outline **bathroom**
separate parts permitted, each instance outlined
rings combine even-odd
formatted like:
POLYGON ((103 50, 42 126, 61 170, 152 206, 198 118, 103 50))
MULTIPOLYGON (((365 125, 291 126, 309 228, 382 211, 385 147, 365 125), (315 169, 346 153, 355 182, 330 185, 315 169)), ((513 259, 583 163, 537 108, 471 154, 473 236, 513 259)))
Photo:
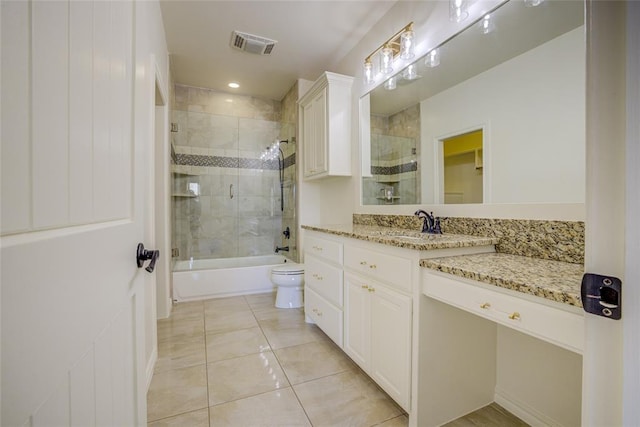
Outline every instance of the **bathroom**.
MULTIPOLYGON (((473 30, 492 27, 483 18, 507 1, 497 0, 434 2, 316 2, 254 2, 250 19, 246 2, 2 2, 2 121, 16 126, 2 126, 2 425, 145 424, 217 425, 216 420, 257 425, 271 407, 276 425, 439 425, 494 401, 530 425, 638 425, 640 391, 638 253, 638 131, 635 118, 640 104, 637 85, 640 8, 636 2, 584 1, 583 47, 572 53, 582 57, 582 72, 568 71, 569 82, 524 96, 579 89, 583 105, 566 107, 572 120, 556 120, 555 129, 582 120, 579 147, 557 144, 535 124, 553 120, 561 103, 543 103, 522 115, 506 104, 511 123, 531 125, 505 144, 496 123, 476 120, 453 131, 438 129, 437 106, 420 98, 396 126, 376 109, 376 95, 392 93, 386 76, 377 75, 367 84, 364 65, 404 28, 413 29, 415 58, 393 60, 394 74, 453 39, 473 23, 473 30), (560 303, 534 293, 516 301, 522 309, 500 312, 500 301, 513 301, 514 294, 454 277, 448 259, 460 256, 488 269, 499 255, 539 259, 551 252, 580 269, 566 275, 575 278, 586 272, 621 278, 625 288, 621 321, 583 313, 575 293, 560 303), (330 164, 340 166, 319 179, 309 165, 304 105, 325 71, 351 77, 347 137, 330 164), (194 74, 225 59, 208 56, 215 43, 198 26, 225 28, 221 47, 230 50, 226 19, 236 29, 276 39, 272 57, 305 70, 271 83, 279 95, 270 97, 263 81, 229 73, 214 83, 194 74), (258 257, 257 277, 217 278, 228 285, 210 294, 198 285, 180 296, 173 265, 210 259, 242 261, 258 257), (483 182, 472 203, 460 187, 447 189, 442 154, 449 138, 481 129, 484 145, 462 150, 473 159, 469 173, 483 182), (303 263, 308 310, 275 308, 269 273, 273 265, 303 263), (315 60, 286 50, 297 38, 289 34, 318 34, 317 46, 337 35, 332 52, 315 51, 315 60), (444 235, 421 234, 420 209, 439 218, 444 235), (327 277, 311 268, 338 274, 345 293, 322 293, 327 277), (526 330, 527 309, 541 306, 550 321, 526 330), (464 235, 459 247, 424 249, 454 235, 464 235), (199 60, 181 62, 179 37, 199 60), (451 6, 468 6, 463 20, 450 19, 451 6), (324 24, 323 28, 301 25, 307 15, 324 24), (139 242, 161 252, 147 251, 132 251, 139 242), (260 349, 244 355, 239 342, 260 349), (535 178, 519 181, 514 172, 527 172, 535 178), (464 301, 500 293, 497 300, 464 301), (379 233, 354 236, 354 227, 379 233), (197 400, 197 405, 175 409, 172 405, 197 400), (516 148, 515 141, 529 138, 529 145, 516 148), (262 158, 270 148, 277 158, 262 158), (380 346, 380 335, 393 345, 380 346)), ((267 57, 232 51, 241 71, 255 68, 267 77, 267 57)), ((518 77, 501 80, 518 90, 535 88, 536 73, 522 70, 518 77)), ((475 110, 494 108, 491 87, 466 101, 475 110)), ((528 1, 534 14, 554 4, 582 2, 528 1)), ((509 25, 498 21, 490 38, 509 25)), ((483 56, 474 52, 459 69, 483 56)), ((410 86, 399 81, 396 94, 410 86)), ((562 133, 575 143, 575 134, 562 133)))
MULTIPOLYGON (((549 92, 562 93, 561 99, 576 104, 554 106, 559 110, 545 107, 553 104, 516 88, 500 87, 500 81, 509 81, 510 77, 487 77, 486 90, 468 88, 473 94, 464 108, 457 107, 443 97, 408 107, 400 114, 386 119, 384 113, 373 112, 374 105, 392 104, 387 88, 383 88, 380 79, 370 86, 357 78, 361 73, 362 60, 372 50, 371 41, 361 42, 352 52, 357 59, 350 57, 334 69, 356 77, 352 89, 351 116, 360 118, 351 127, 351 148, 342 152, 351 157, 351 175, 329 179, 308 179, 303 168, 305 145, 287 143, 281 146, 290 153, 296 153, 295 168, 290 180, 295 184, 294 199, 284 201, 296 207, 290 229, 298 232, 286 241, 277 233, 271 233, 273 247, 286 245, 295 250, 283 255, 295 262, 302 262, 306 227, 321 224, 350 224, 357 216, 378 215, 410 215, 418 208, 430 206, 438 217, 487 218, 495 223, 525 220, 551 224, 580 224, 586 219, 584 170, 585 152, 583 81, 579 77, 585 70, 573 65, 585 62, 580 45, 584 27, 572 32, 565 43, 572 45, 567 51, 575 55, 569 68, 558 71, 548 66, 549 76, 526 63, 512 67, 526 67, 514 72, 524 81, 538 78, 549 79, 549 92), (454 136, 442 124, 431 120, 446 108, 458 109, 459 116, 471 110, 499 110, 501 105, 513 105, 519 97, 529 97, 531 109, 520 113, 520 117, 535 117, 540 130, 533 131, 524 124, 504 132, 509 135, 519 134, 520 152, 500 141, 502 129, 498 117, 484 129, 485 146, 480 148, 480 167, 474 169, 481 172, 480 202, 463 200, 455 190, 440 195, 427 176, 438 177, 426 165, 432 164, 434 151, 421 141, 454 136), (362 135, 368 128, 363 113, 363 95, 371 97, 370 146, 363 142, 362 135), (555 145, 553 132, 561 128, 565 140, 562 148, 555 145), (512 93, 513 99, 491 98, 502 92, 512 93), (576 77, 570 80, 561 80, 554 77, 554 73, 576 77), (545 170, 544 176, 535 177, 536 171, 545 170), (460 197, 456 203, 446 199, 460 197), (563 124, 555 122, 562 116, 563 124)), ((557 363, 565 368, 571 385, 566 395, 558 394, 572 409, 565 408, 571 415, 546 418, 540 414, 536 421, 572 425, 586 415, 580 411, 581 381, 575 377, 581 377, 584 361, 569 353, 541 345, 537 351, 554 355, 541 357, 542 363, 557 363)), ((175 109, 172 121, 178 123, 178 132, 173 134, 174 141, 184 141, 184 134, 192 131, 176 111, 214 111, 223 102, 201 101, 175 109)), ((304 141, 302 122, 293 102, 289 133, 280 131, 276 139, 304 141)), ((424 53, 434 40, 446 40, 466 27, 469 23, 423 32, 428 45, 422 47, 424 53)), ((388 21, 383 20, 369 32, 369 37, 383 41, 390 25, 400 28, 406 23, 391 13, 388 21)), ((506 332, 499 332, 497 340, 498 358, 506 358, 508 353, 504 346, 511 342, 524 346, 530 344, 506 332)), ((301 78, 288 93, 281 108, 287 108, 285 101, 302 97, 313 82, 301 78)), ((395 13, 419 21, 411 15, 417 11, 396 5, 395 13)), ((504 368, 497 375, 503 378, 508 372, 522 368, 514 364, 504 368)), ((177 87, 177 91, 201 91, 194 99, 201 99, 204 89, 177 87)), ((447 126, 466 131, 473 130, 465 125, 448 123, 447 126)), ((425 31, 425 24, 414 22, 415 34, 425 31)), ((265 137, 265 148, 275 138, 265 137)), ((486 228, 475 225, 476 229, 489 233, 486 228)), ((401 61, 396 64, 398 72, 404 65, 401 61)), ((475 233, 463 227, 467 234, 475 233)), ((473 125, 483 123, 480 118, 473 125)), ((257 158, 259 150, 251 154, 257 158)), ((576 262, 584 262, 579 255, 576 262)))

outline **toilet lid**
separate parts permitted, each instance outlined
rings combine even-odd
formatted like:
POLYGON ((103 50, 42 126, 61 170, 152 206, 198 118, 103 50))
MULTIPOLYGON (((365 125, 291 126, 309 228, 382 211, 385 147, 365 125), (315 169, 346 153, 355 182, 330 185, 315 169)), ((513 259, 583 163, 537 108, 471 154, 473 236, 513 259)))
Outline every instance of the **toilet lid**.
POLYGON ((291 264, 289 265, 285 265, 272 268, 272 273, 278 275, 298 275, 304 273, 304 266, 299 264, 291 264))

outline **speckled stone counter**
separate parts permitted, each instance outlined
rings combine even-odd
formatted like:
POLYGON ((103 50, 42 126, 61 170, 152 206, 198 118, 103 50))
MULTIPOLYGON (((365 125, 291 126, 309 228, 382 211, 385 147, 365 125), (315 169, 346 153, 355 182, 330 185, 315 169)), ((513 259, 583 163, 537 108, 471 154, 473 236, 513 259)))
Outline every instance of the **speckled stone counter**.
MULTIPOLYGON (((498 238, 500 242, 496 243, 496 252, 580 264, 584 262, 584 222, 578 221, 563 221, 512 219, 473 218, 457 217, 441 217, 441 226, 444 233, 474 236, 485 236, 498 238)), ((419 230, 421 225, 421 220, 414 215, 387 215, 353 214, 353 224, 372 225, 419 230)))
POLYGON ((428 234, 410 230, 371 225, 361 225, 348 224, 344 225, 324 225, 320 226, 302 225, 303 229, 315 231, 372 242, 403 248, 424 251, 429 250, 493 245, 497 244, 499 239, 488 237, 481 237, 451 234, 428 234))
POLYGON ((584 269, 582 264, 569 263, 501 253, 482 254, 448 257, 421 260, 420 265, 427 268, 527 294, 578 307, 582 307, 580 296, 580 286, 584 269))

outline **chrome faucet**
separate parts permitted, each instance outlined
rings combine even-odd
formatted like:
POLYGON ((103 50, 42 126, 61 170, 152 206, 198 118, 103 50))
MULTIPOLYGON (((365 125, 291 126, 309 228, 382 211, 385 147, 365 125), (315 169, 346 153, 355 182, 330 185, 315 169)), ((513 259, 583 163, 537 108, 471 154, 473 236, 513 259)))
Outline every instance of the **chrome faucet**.
POLYGON ((275 253, 277 253, 281 251, 287 251, 288 253, 289 249, 289 246, 280 247, 276 246, 275 251, 275 253))
POLYGON ((440 226, 440 219, 434 217, 433 212, 429 213, 425 211, 420 209, 413 214, 423 219, 422 233, 442 234, 440 226))

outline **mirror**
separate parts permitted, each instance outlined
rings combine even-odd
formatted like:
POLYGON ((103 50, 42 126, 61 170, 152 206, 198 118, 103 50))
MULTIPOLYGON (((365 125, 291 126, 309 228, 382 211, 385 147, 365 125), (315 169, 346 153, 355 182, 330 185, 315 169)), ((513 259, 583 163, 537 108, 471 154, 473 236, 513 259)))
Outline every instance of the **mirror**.
POLYGON ((585 183, 585 71, 584 7, 581 1, 546 1, 536 7, 526 7, 523 1, 512 0, 504 3, 489 14, 489 21, 484 17, 439 46, 435 58, 431 52, 394 76, 395 89, 388 90, 383 83, 361 99, 362 171, 362 205, 477 203, 584 203, 585 183), (479 145, 457 150, 453 158, 446 147, 451 138, 478 132, 482 135, 479 145), (461 172, 461 163, 467 163, 473 167, 461 172), (458 183, 451 187, 454 178, 458 183))

